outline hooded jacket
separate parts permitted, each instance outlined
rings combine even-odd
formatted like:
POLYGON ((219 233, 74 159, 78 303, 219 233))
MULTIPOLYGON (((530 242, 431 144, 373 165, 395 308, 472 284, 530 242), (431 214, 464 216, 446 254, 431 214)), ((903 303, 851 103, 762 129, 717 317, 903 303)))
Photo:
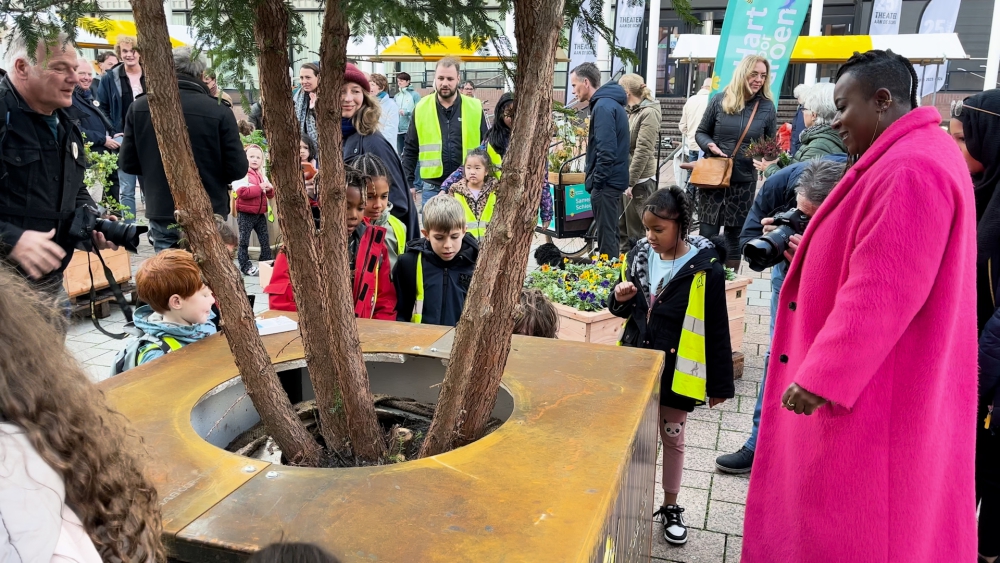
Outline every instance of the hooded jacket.
POLYGON ((266 178, 262 170, 255 171, 250 168, 245 178, 233 184, 236 194, 236 208, 239 213, 262 215, 267 214, 269 206, 267 200, 274 198, 274 188, 265 190, 261 185, 266 178))
MULTIPOLYGON (((829 155, 847 155, 846 146, 838 133, 829 126, 824 124, 811 127, 804 130, 800 136, 800 144, 792 159, 792 162, 803 162, 823 157, 829 155)), ((773 163, 764 172, 765 177, 769 177, 782 168, 778 163, 773 163)))
MULTIPOLYGON (((389 219, 394 205, 390 201, 386 208, 379 217, 371 221, 371 224, 384 228, 386 231, 386 243, 389 254, 390 268, 394 268, 399 255, 405 251, 406 242, 407 237, 405 232, 401 240, 394 229, 393 229, 389 219), (400 249, 400 244, 405 245, 400 249)), ((406 231, 406 225, 403 223, 402 228, 406 231)))
POLYGON ((774 103, 763 96, 762 91, 746 102, 743 112, 732 115, 725 113, 722 107, 724 93, 719 93, 711 99, 696 133, 696 140, 706 155, 715 156, 708 148, 708 144, 715 143, 722 152, 729 156, 736 154, 730 184, 744 184, 757 181, 757 174, 751 158, 744 156, 743 152, 752 141, 765 137, 775 137, 777 130, 776 112, 774 103), (753 121, 738 150, 736 144, 743 132, 757 102, 759 102, 753 121))
MULTIPOLYGON (((162 339, 165 336, 173 337, 183 346, 197 341, 216 333, 216 327, 212 322, 196 325, 181 325, 165 321, 162 314, 153 311, 149 305, 143 305, 136 310, 133 317, 133 323, 135 328, 150 336, 162 339)), ((155 347, 145 353, 139 365, 143 364, 164 355, 163 351, 155 347)))
MULTIPOLYGON (((211 201, 214 213, 226 217, 230 212, 229 184, 246 176, 249 166, 239 134, 236 119, 230 107, 209 95, 207 87, 193 75, 177 74, 182 109, 196 164, 204 187, 211 201)), ((151 220, 174 221, 175 204, 168 185, 161 154, 151 120, 148 98, 140 96, 132 105, 126 118, 124 138, 119 153, 119 168, 127 173, 143 176, 143 190, 146 200, 146 217, 151 220)))
POLYGON ((455 326, 460 318, 479 253, 479 245, 475 238, 467 233, 463 239, 461 249, 452 260, 445 262, 435 254, 428 239, 420 238, 409 243, 405 253, 399 257, 392 275, 397 297, 397 320, 410 322, 416 297, 416 271, 417 257, 422 255, 422 264, 424 287, 423 323, 447 326, 455 326))
POLYGON ((656 173, 658 158, 659 133, 662 119, 661 107, 659 102, 647 99, 643 99, 638 105, 626 107, 630 133, 630 143, 629 186, 634 186, 642 179, 654 177, 656 173))
MULTIPOLYGON (((123 96, 123 79, 127 85, 129 82, 125 72, 124 61, 112 68, 103 76, 98 85, 97 98, 101 105, 101 109, 109 119, 112 125, 113 134, 124 133, 125 118, 130 107, 134 103, 130 87, 128 91, 123 96)), ((139 80, 144 94, 147 90, 144 71, 139 80)))
POLYGON ((629 156, 630 142, 629 121, 625 109, 627 98, 624 89, 616 83, 609 82, 595 92, 589 103, 591 115, 586 158, 586 173, 585 188, 588 193, 607 188, 623 191, 629 187, 629 156))
POLYGON ((707 275, 705 299, 705 333, 707 376, 706 393, 711 398, 732 398, 735 394, 728 312, 725 291, 726 277, 724 267, 727 252, 725 243, 716 243, 699 236, 691 236, 687 242, 699 249, 698 253, 683 267, 655 297, 651 295, 648 268, 649 242, 645 237, 627 254, 626 262, 627 266, 623 281, 633 282, 638 291, 632 299, 623 303, 617 302, 612 291, 607 305, 614 315, 627 319, 622 340, 622 345, 659 350, 666 354, 666 367, 661 378, 660 405, 691 412, 696 404, 693 399, 676 394, 671 389, 677 348, 680 341, 682 326, 688 304, 692 280, 697 272, 705 271, 707 275))
POLYGON ((84 142, 93 144, 92 148, 93 152, 107 152, 105 145, 107 138, 112 132, 113 126, 100 108, 100 103, 94 99, 91 90, 77 86, 72 95, 73 103, 72 107, 79 124, 79 128, 85 136, 84 142))

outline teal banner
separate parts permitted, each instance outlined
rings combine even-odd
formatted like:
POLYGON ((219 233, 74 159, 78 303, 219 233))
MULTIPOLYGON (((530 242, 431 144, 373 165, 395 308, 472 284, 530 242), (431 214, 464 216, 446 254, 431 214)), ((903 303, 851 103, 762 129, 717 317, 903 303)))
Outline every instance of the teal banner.
POLYGON ((809 7, 811 0, 731 0, 727 7, 714 68, 712 94, 725 88, 732 78, 735 69, 743 58, 749 55, 761 55, 769 60, 771 68, 771 87, 772 99, 777 101, 786 69, 809 7))

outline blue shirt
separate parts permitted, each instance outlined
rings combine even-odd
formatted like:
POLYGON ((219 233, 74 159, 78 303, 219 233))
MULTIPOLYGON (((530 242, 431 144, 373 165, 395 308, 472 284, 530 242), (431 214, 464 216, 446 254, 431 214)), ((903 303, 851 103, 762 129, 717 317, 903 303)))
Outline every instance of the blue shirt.
POLYGON ((659 254, 650 247, 649 252, 649 274, 650 288, 652 293, 651 298, 662 290, 682 268, 687 263, 698 253, 698 249, 693 245, 689 245, 689 250, 683 255, 671 260, 664 260, 660 258, 659 254))
POLYGON ((59 119, 57 114, 54 113, 50 115, 41 115, 42 119, 46 122, 52 132, 53 135, 58 142, 58 131, 59 119))

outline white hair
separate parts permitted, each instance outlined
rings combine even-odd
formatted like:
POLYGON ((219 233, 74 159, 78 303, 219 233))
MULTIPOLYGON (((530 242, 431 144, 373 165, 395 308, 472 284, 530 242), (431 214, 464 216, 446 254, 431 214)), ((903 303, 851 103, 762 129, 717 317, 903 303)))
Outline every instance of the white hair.
POLYGON ((813 112, 816 117, 814 125, 829 125, 833 120, 837 111, 834 102, 834 85, 829 83, 819 83, 811 86, 803 92, 803 107, 813 112))
POLYGON ((793 90, 793 96, 798 100, 802 100, 804 96, 805 91, 809 86, 805 84, 800 84, 795 86, 793 90))
MULTIPOLYGON (((18 60, 25 60, 29 64, 34 66, 38 63, 32 61, 34 53, 29 54, 27 44, 23 35, 17 29, 11 29, 7 36, 2 42, 7 44, 4 50, 4 55, 0 67, 10 72, 12 72, 18 60)), ((61 32, 56 38, 56 40, 48 44, 49 46, 64 45, 70 42, 67 34, 61 32)), ((41 45, 42 41, 38 43, 41 45)))
POLYGON ((208 63, 207 59, 203 53, 197 52, 191 47, 179 47, 172 50, 175 72, 192 75, 195 77, 200 78, 208 67, 208 63))

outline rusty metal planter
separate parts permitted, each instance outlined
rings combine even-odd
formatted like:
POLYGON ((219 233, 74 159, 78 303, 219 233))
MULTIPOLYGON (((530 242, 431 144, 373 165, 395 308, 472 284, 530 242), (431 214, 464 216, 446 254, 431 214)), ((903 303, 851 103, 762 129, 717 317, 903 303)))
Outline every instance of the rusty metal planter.
MULTIPOLYGON (((273 465, 226 452, 205 440, 192 425, 192 411, 213 392, 231 385, 238 374, 223 336, 214 336, 101 384, 113 406, 127 416, 143 437, 152 458, 149 469, 162 501, 164 531, 171 557, 184 561, 239 561, 263 546, 279 540, 315 542, 345 561, 419 562, 443 561, 607 562, 647 561, 651 555, 650 518, 653 503, 659 376, 663 368, 663 355, 653 351, 521 337, 515 337, 503 381, 511 413, 503 427, 475 443, 440 456, 393 465, 350 469, 313 469, 273 465)), ((431 357, 449 361, 450 328, 375 321, 358 321, 364 353, 431 357)), ((275 364, 300 363, 304 353, 296 332, 264 337, 275 364)), ((398 366, 405 378, 406 362, 398 366)))

